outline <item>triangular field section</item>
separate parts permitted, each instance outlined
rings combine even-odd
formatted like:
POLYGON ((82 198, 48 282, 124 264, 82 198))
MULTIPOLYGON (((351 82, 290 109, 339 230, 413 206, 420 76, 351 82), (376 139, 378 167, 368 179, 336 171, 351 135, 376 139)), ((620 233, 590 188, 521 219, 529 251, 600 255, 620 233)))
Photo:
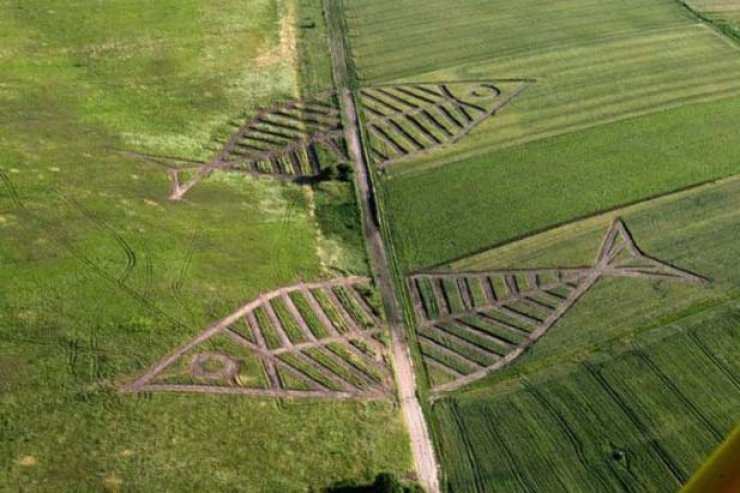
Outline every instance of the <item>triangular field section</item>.
POLYGON ((264 294, 214 325, 151 367, 146 373, 124 388, 128 392, 145 392, 158 391, 233 394, 272 397, 341 399, 352 398, 376 399, 389 397, 392 386, 380 315, 367 296, 369 278, 348 277, 320 283, 295 285, 264 294))

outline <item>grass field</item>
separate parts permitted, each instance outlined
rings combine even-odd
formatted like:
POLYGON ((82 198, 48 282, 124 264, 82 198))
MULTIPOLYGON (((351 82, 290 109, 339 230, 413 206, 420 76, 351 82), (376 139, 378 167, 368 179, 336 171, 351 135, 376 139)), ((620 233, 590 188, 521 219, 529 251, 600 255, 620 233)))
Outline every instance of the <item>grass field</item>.
POLYGON ((336 269, 363 274, 367 270, 351 188, 346 183, 332 182, 310 189, 232 174, 215 174, 176 204, 167 200, 168 176, 160 167, 116 152, 121 149, 199 159, 207 158, 228 134, 230 122, 244 118, 263 104, 331 87, 320 8, 312 2, 170 1, 57 2, 39 1, 0 1, 0 227, 0 259, 5 279, 0 296, 0 491, 190 491, 301 492, 341 481, 370 480, 379 472, 405 473, 410 463, 406 434, 391 404, 291 402, 191 395, 118 396, 117 385, 139 375, 155 361, 259 293, 299 281, 336 276, 336 269))
MULTIPOLYGON (((737 394, 739 368, 733 355, 737 353, 740 273, 733 262, 740 180, 736 179, 644 203, 619 211, 641 248, 649 254, 712 279, 706 287, 614 277, 600 281, 547 335, 513 365, 473 385, 473 389, 435 404, 433 414, 438 420, 442 458, 451 491, 589 491, 622 489, 640 491, 676 491, 733 428, 740 405, 737 394)), ((508 267, 546 267, 590 264, 611 216, 600 216, 549 231, 454 263, 450 268, 455 271, 484 270, 508 267)))

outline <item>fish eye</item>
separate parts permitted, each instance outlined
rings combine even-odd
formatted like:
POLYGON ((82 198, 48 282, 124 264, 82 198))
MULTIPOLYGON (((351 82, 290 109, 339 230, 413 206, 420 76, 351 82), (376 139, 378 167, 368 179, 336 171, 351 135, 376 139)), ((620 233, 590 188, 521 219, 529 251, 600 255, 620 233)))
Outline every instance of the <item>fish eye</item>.
POLYGON ((495 97, 500 95, 500 90, 492 84, 481 84, 481 85, 471 90, 469 94, 471 97, 480 98, 486 98, 495 97))

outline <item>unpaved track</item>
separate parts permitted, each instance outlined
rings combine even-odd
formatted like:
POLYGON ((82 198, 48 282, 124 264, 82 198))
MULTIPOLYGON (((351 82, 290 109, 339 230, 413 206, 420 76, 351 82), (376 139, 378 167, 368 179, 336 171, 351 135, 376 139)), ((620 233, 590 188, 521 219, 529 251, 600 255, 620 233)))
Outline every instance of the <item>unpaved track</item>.
POLYGON ((396 297, 387 254, 378 225, 373 186, 370 175, 369 164, 365 158, 354 96, 350 88, 347 64, 349 54, 345 50, 344 34, 335 22, 344 20, 332 18, 337 12, 342 12, 340 0, 326 0, 325 5, 329 35, 333 73, 343 115, 345 138, 355 170, 355 183, 363 217, 363 228, 372 269, 383 299, 391 337, 391 351, 400 406, 409 432, 415 468, 419 482, 428 493, 439 493, 438 471, 434 450, 422 409, 416 394, 416 380, 400 308, 396 297))

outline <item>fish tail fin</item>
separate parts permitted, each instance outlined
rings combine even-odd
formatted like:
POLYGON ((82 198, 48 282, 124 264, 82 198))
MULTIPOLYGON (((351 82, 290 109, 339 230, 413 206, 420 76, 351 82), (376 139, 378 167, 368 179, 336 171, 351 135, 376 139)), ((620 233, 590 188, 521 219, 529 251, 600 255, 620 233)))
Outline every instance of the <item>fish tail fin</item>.
POLYGON ((683 282, 701 283, 708 282, 708 279, 650 256, 641 251, 622 219, 617 218, 612 224, 605 236, 596 259, 595 268, 608 275, 627 277, 642 277, 685 281, 683 282))

